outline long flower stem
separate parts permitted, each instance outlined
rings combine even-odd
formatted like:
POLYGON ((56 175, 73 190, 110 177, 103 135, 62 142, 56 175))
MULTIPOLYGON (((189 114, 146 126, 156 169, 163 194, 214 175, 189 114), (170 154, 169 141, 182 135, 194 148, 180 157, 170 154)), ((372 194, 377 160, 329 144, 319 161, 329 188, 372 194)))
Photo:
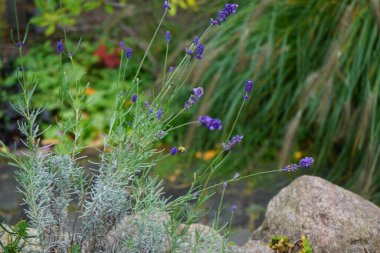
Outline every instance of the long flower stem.
POLYGON ((170 125, 171 122, 175 120, 173 119, 175 119, 185 111, 185 109, 182 109, 182 110, 169 120, 167 124, 166 122, 166 125, 170 125))
POLYGON ((169 132, 173 130, 177 129, 181 127, 193 124, 200 123, 197 121, 191 121, 193 122, 188 122, 175 127, 169 129, 167 132, 169 132))
POLYGON ((216 218, 214 226, 214 230, 215 229, 217 230, 219 225, 219 221, 220 215, 222 208, 223 201, 225 192, 225 187, 223 187, 221 198, 218 206, 216 218))
POLYGON ((242 176, 237 179, 231 179, 214 185, 201 190, 201 192, 209 190, 222 185, 226 182, 226 183, 239 181, 244 179, 260 175, 264 174, 268 174, 278 172, 283 172, 283 169, 275 169, 277 170, 266 171, 252 174, 244 176, 242 176))
POLYGON ((116 89, 118 93, 119 90, 120 81, 121 77, 121 73, 123 62, 123 54, 124 50, 122 49, 120 57, 120 61, 118 73, 118 78, 117 85, 116 89))
POLYGON ((244 99, 241 105, 237 115, 234 122, 232 127, 227 138, 227 140, 229 140, 235 127, 238 120, 242 111, 243 107, 245 103, 245 101, 244 99))
MULTIPOLYGON (((229 152, 215 167, 209 166, 206 170, 206 171, 210 168, 212 168, 209 174, 203 187, 206 188, 211 178, 211 177, 216 169, 223 164, 223 162, 227 159, 230 154, 229 152)), ((222 153, 221 151, 220 156, 222 153)), ((217 160, 218 159, 214 160, 217 161, 217 160)))
POLYGON ((166 52, 164 66, 163 76, 162 87, 165 85, 166 74, 167 68, 168 52, 169 50, 169 45, 167 42, 166 47, 166 52))
MULTIPOLYGON (((183 65, 186 61, 188 59, 189 61, 190 57, 190 56, 186 54, 182 59, 178 66, 177 66, 175 70, 170 76, 163 86, 163 87, 155 98, 154 101, 155 102, 161 95, 161 98, 163 98, 169 90, 170 86, 168 87, 167 87, 175 76, 180 72, 183 65), (163 95, 160 94, 163 92, 164 88, 166 88, 166 89, 163 95)), ((210 25, 201 36, 199 40, 200 43, 206 36, 207 36, 210 31, 212 27, 212 25, 210 25)), ((192 44, 191 43, 190 48, 191 50, 194 46, 194 44, 192 44)))
POLYGON ((142 60, 139 66, 134 78, 133 79, 132 84, 134 84, 141 70, 143 64, 151 47, 156 36, 160 28, 167 13, 167 11, 166 9, 158 25, 152 38, 149 43, 148 47, 145 52, 142 60))

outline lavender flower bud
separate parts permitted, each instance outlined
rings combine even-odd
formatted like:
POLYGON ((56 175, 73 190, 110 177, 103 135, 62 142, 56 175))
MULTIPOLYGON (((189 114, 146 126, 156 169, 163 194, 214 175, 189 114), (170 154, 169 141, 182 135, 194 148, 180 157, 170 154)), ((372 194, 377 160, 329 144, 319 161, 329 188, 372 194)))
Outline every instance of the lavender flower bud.
POLYGON ((24 43, 20 41, 16 43, 16 46, 20 48, 24 46, 24 43))
POLYGON ((195 47, 196 46, 199 44, 199 38, 200 37, 196 36, 193 41, 195 47))
POLYGON ((132 49, 128 47, 126 50, 126 58, 129 59, 131 58, 132 54, 132 49))
POLYGON ((165 0, 163 6, 164 9, 166 10, 170 10, 171 8, 171 6, 168 0, 165 0))
POLYGON ((305 157, 303 158, 299 161, 299 165, 298 166, 302 168, 307 168, 311 166, 312 166, 312 165, 314 162, 315 161, 314 158, 310 157, 305 157))
POLYGON ((196 49, 195 55, 196 59, 201 60, 204 52, 204 46, 203 44, 199 44, 196 49))
POLYGON ((207 127, 208 129, 212 131, 217 130, 221 130, 222 128, 222 122, 218 119, 214 119, 209 116, 200 116, 199 119, 200 124, 207 127))
POLYGON ((157 119, 160 120, 162 119, 162 115, 163 113, 162 109, 159 109, 157 112, 157 119))
POLYGON ((56 49, 58 53, 58 54, 62 54, 63 53, 65 48, 64 49, 64 45, 62 41, 58 41, 57 43, 56 41, 56 49))
POLYGON ((170 31, 166 31, 165 40, 166 38, 166 44, 170 44, 171 35, 170 31))
POLYGON ((223 143, 222 146, 225 151, 229 151, 230 150, 236 145, 242 141, 244 137, 242 136, 237 135, 233 137, 226 143, 223 143))
POLYGON ((219 11, 216 18, 215 19, 211 18, 210 20, 210 24, 213 25, 221 25, 222 23, 222 22, 226 21, 228 17, 236 12, 238 8, 238 4, 233 3, 231 4, 226 4, 223 10, 219 11))
POLYGON ((293 163, 291 164, 286 166, 282 169, 286 172, 296 172, 298 168, 298 165, 293 163))
POLYGON ((169 152, 171 154, 169 155, 174 155, 178 153, 178 151, 179 151, 177 147, 172 147, 174 148, 171 148, 169 152))
POLYGON ((132 99, 132 103, 136 103, 138 97, 137 94, 133 94, 132 99))

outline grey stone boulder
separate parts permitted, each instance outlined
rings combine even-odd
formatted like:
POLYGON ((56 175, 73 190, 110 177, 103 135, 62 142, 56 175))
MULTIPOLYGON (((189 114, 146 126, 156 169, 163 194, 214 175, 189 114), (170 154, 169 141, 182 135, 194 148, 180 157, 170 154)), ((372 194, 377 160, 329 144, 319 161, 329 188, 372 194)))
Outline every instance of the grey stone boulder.
POLYGON ((351 192, 320 178, 312 176, 301 176, 295 180, 288 186, 281 190, 270 202, 267 209, 263 225, 253 233, 252 239, 269 242, 272 236, 288 236, 291 241, 297 241, 303 234, 309 238, 314 253, 373 253, 380 252, 380 208, 374 204, 351 192))
POLYGON ((239 253, 274 253, 274 250, 270 249, 270 247, 265 243, 261 241, 251 240, 249 240, 245 245, 241 247, 239 253))

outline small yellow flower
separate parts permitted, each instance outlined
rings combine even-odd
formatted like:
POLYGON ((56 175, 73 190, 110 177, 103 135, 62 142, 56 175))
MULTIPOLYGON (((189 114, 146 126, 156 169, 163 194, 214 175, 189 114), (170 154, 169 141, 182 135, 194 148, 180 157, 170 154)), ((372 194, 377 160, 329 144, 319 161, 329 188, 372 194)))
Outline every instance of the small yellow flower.
POLYGON ((186 152, 186 148, 182 146, 181 145, 178 149, 178 151, 182 153, 186 152))
POLYGON ((294 158, 297 160, 301 159, 304 155, 303 156, 303 152, 299 151, 296 151, 294 154, 294 158))

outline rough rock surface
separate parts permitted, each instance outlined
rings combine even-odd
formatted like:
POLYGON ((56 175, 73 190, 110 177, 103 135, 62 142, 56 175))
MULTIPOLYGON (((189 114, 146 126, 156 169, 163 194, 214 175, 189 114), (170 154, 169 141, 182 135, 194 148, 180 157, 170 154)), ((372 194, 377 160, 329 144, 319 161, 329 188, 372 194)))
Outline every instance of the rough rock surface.
POLYGON ((311 243, 314 253, 371 253, 380 252, 380 208, 368 201, 353 193, 320 178, 311 176, 302 176, 295 180, 288 186, 280 191, 270 202, 267 209, 263 225, 253 233, 252 238, 264 241, 269 241, 272 236, 277 235, 288 236, 291 241, 296 241, 303 235, 307 236, 311 243))
POLYGON ((261 241, 251 240, 249 240, 245 245, 241 247, 239 252, 242 253, 274 253, 274 252, 272 249, 271 250, 267 244, 261 241))

